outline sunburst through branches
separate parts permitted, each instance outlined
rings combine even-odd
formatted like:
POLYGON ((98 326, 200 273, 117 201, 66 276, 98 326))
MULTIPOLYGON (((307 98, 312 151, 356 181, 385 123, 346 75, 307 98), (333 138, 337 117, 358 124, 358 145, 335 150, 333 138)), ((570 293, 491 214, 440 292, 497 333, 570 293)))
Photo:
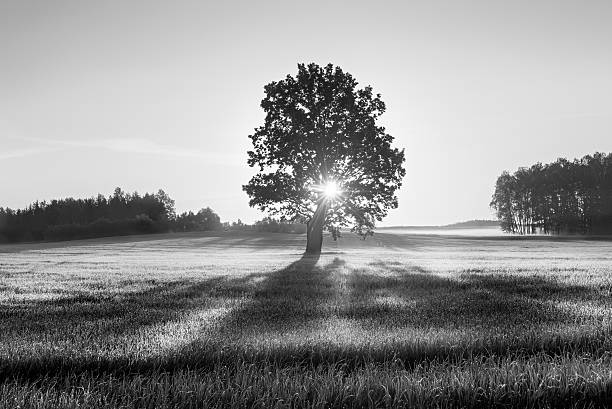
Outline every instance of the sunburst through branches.
POLYGON ((340 198, 343 196, 343 192, 338 182, 333 180, 329 180, 325 182, 318 185, 314 186, 313 190, 321 194, 323 198, 329 201, 335 200, 340 198))

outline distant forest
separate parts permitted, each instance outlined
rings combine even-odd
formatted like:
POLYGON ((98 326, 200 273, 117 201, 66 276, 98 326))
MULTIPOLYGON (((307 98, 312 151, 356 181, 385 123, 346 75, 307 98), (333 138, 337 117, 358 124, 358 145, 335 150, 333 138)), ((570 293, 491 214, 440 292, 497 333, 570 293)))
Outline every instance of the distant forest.
POLYGON ((175 202, 161 189, 156 194, 148 193, 141 195, 136 192, 129 194, 118 187, 109 197, 99 194, 95 197, 83 199, 70 198, 32 203, 28 208, 15 210, 0 207, 0 243, 6 243, 30 241, 54 241, 153 233, 225 230, 294 233, 305 233, 305 225, 290 223, 267 217, 252 224, 246 224, 239 220, 233 223, 221 222, 219 215, 209 207, 203 208, 195 213, 191 211, 177 215, 175 211, 175 202))
POLYGON ((174 201, 161 189, 156 194, 147 193, 141 196, 136 192, 131 194, 125 192, 120 188, 116 188, 113 194, 107 198, 99 193, 97 197, 82 199, 69 198, 47 202, 35 202, 25 209, 16 210, 0 208, 0 242, 38 241, 43 240, 63 240, 172 231, 214 230, 223 228, 218 215, 211 208, 205 208, 196 213, 186 212, 177 216, 174 207, 174 201))
POLYGON ((612 234, 612 154, 596 153, 572 161, 562 158, 550 164, 537 163, 529 168, 519 168, 513 175, 505 171, 498 177, 491 205, 497 211, 497 216, 504 231, 521 234, 545 233, 550 234, 568 233, 573 234, 612 234))

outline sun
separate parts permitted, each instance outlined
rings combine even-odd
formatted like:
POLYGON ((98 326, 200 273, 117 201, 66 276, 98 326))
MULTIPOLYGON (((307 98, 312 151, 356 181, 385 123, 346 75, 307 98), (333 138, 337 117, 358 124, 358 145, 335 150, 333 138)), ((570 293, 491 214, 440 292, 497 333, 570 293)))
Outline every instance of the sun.
POLYGON ((334 199, 335 198, 341 194, 341 191, 335 181, 328 181, 324 186, 323 190, 323 194, 326 198, 330 199, 334 199))

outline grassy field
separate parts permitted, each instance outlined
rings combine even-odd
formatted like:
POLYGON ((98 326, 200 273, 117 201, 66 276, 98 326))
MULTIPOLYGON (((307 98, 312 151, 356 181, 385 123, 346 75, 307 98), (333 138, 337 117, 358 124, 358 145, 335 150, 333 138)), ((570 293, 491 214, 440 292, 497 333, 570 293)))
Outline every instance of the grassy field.
POLYGON ((220 233, 152 236, 41 244, 0 246, 0 408, 105 407, 394 407, 612 407, 612 241, 449 237, 381 234, 364 242, 348 234, 339 242, 326 241, 321 257, 303 257, 304 236, 277 234, 220 233))

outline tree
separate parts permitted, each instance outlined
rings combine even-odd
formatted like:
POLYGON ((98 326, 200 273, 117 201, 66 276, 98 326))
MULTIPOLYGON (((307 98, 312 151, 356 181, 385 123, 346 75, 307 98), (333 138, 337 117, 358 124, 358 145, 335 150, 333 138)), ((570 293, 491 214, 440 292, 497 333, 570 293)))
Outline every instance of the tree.
POLYGON ((155 199, 159 202, 163 204, 164 208, 164 215, 165 219, 171 221, 176 218, 175 205, 175 201, 165 192, 160 188, 155 195, 155 199))
POLYGON ((506 231, 522 234, 532 234, 539 230, 545 233, 594 233, 599 234, 612 232, 612 154, 597 153, 570 161, 562 157, 552 163, 543 165, 538 163, 528 168, 520 168, 512 175, 505 171, 497 180, 491 204, 496 211, 502 227, 506 231))
POLYGON ((261 105, 266 114, 264 125, 258 128, 249 136, 254 147, 248 154, 248 166, 260 168, 258 172, 243 188, 249 196, 251 206, 287 220, 307 223, 307 253, 321 253, 323 228, 336 232, 339 226, 350 227, 364 238, 372 234, 375 223, 387 215, 389 209, 396 208, 398 204, 395 192, 400 186, 404 174, 404 151, 390 146, 394 138, 375 122, 385 111, 385 105, 378 94, 374 95, 370 86, 357 90, 357 82, 350 74, 331 64, 321 67, 314 63, 308 65, 298 64, 298 74, 267 85, 261 105))
POLYGON ((513 193, 515 190, 516 178, 505 171, 497 178, 494 194, 490 206, 496 210, 498 219, 500 222, 501 228, 505 231, 513 233, 517 231, 513 209, 513 193))
POLYGON ((222 226, 219 216, 209 207, 200 210, 197 214, 200 225, 202 230, 220 230, 222 226))

